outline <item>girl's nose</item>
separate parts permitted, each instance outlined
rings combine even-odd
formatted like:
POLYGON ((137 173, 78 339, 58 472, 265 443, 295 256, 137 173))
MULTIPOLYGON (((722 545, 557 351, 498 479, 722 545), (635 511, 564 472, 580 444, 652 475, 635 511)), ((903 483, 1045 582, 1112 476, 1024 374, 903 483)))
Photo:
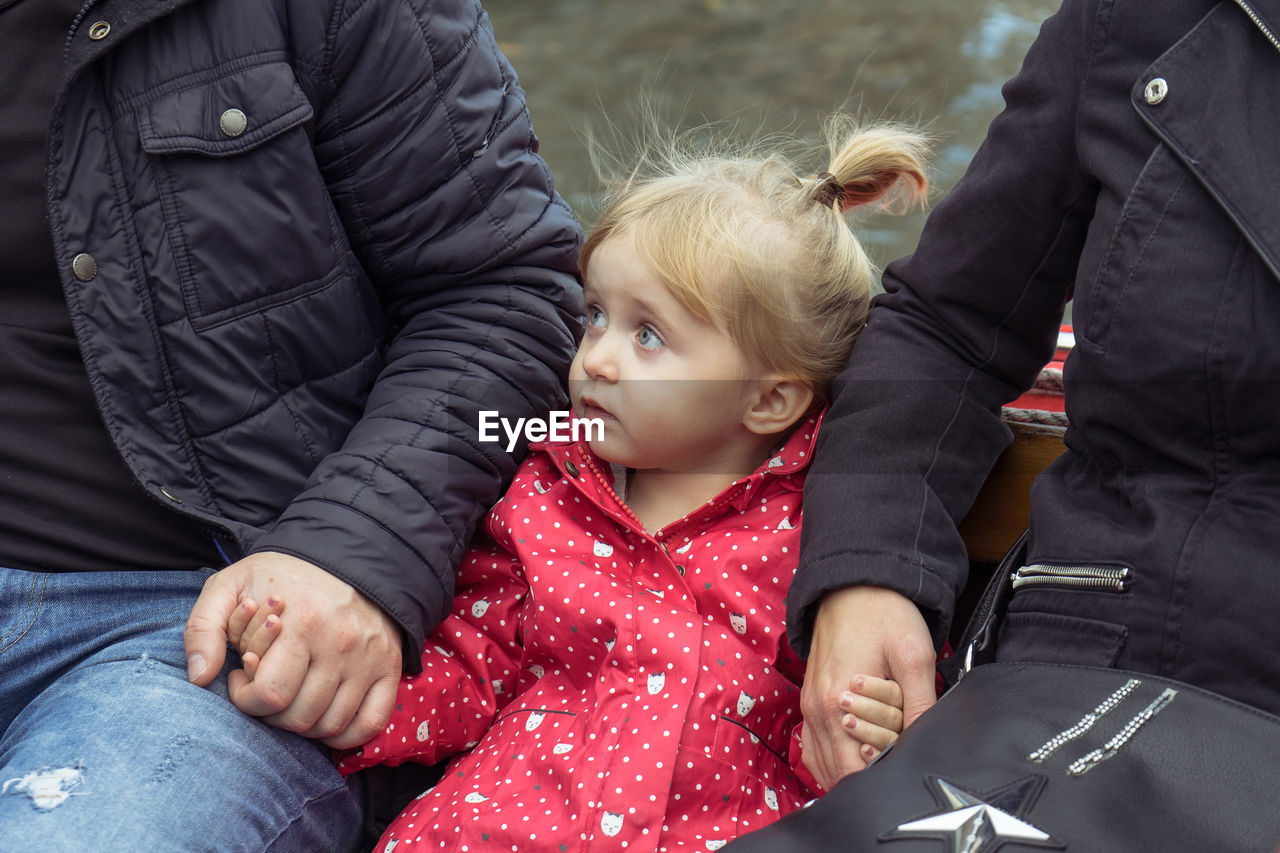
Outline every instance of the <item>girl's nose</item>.
POLYGON ((583 341, 583 357, 582 362, 583 368, 588 377, 610 382, 618 381, 618 374, 615 335, 607 330, 595 340, 583 341))

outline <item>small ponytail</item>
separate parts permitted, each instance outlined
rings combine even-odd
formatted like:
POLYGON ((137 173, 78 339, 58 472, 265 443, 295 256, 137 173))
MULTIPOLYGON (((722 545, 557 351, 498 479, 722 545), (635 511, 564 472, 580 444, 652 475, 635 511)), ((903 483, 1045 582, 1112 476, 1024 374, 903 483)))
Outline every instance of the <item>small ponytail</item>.
POLYGON ((848 117, 834 120, 828 133, 832 141, 833 159, 827 170, 819 174, 811 185, 811 199, 824 207, 838 206, 838 212, 847 213, 855 207, 880 202, 891 207, 900 202, 910 206, 924 199, 929 188, 924 166, 929 146, 925 137, 908 129, 890 124, 882 124, 860 129, 848 117))

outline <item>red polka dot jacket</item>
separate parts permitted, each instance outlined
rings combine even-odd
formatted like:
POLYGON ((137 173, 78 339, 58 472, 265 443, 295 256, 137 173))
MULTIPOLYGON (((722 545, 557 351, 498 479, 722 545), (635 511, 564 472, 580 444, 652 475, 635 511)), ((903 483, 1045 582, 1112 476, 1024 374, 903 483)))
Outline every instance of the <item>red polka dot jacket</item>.
POLYGON ((697 510, 651 535, 614 492, 614 472, 584 444, 537 443, 461 565, 454 611, 427 641, 421 674, 403 678, 389 727, 358 750, 339 756, 343 773, 375 764, 434 763, 459 752, 439 784, 409 805, 389 828, 379 849, 518 850, 712 850, 803 805, 817 785, 799 762, 799 689, 804 667, 786 642, 784 599, 796 566, 804 478, 821 415, 805 421, 773 457, 697 510))

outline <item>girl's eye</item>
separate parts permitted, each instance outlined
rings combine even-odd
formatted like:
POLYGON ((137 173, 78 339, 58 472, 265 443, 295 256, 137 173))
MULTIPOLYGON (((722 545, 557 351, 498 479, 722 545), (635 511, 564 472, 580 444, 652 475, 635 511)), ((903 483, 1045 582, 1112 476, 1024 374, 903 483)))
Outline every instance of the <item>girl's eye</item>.
POLYGON ((637 336, 637 342, 642 348, 649 349, 654 349, 662 347, 663 343, 660 337, 648 326, 642 327, 637 336))
POLYGON ((586 317, 586 321, 589 326, 602 326, 606 325, 607 319, 602 309, 595 305, 587 306, 586 317))

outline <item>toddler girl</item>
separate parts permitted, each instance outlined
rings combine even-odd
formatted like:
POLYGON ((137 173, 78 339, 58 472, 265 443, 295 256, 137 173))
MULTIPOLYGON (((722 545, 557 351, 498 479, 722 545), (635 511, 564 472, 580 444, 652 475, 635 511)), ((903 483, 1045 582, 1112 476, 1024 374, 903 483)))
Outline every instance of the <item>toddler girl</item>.
MULTIPOLYGON (((842 217, 852 206, 882 200, 897 187, 914 199, 925 191, 922 139, 898 128, 878 126, 846 132, 826 172, 802 179, 781 156, 667 156, 651 174, 636 173, 613 195, 582 249, 587 325, 569 377, 572 404, 588 439, 535 444, 459 569, 455 610, 427 641, 421 674, 404 677, 387 730, 338 761, 344 773, 379 763, 434 762, 456 755, 440 782, 409 805, 386 831, 380 850, 712 850, 799 807, 816 793, 799 754, 801 664, 785 641, 784 600, 798 555, 802 486, 823 410, 824 395, 865 321, 874 270, 842 217)), ((901 725, 901 693, 894 683, 868 677, 851 721, 858 739, 883 749, 901 725)), ((269 643, 243 642, 253 660, 269 643)))

